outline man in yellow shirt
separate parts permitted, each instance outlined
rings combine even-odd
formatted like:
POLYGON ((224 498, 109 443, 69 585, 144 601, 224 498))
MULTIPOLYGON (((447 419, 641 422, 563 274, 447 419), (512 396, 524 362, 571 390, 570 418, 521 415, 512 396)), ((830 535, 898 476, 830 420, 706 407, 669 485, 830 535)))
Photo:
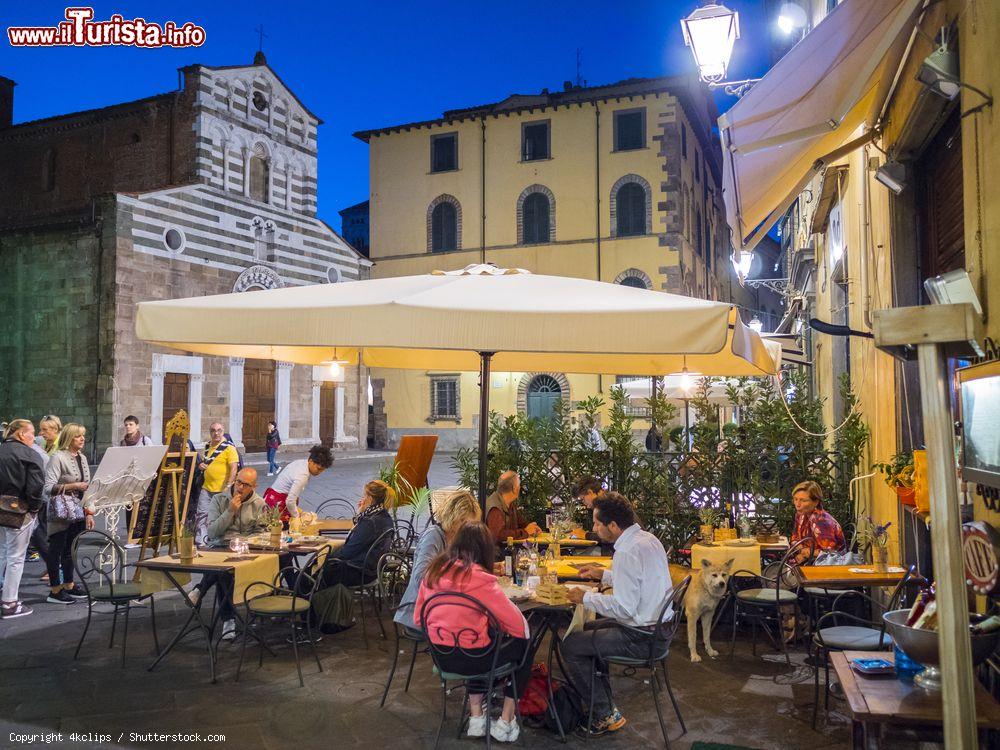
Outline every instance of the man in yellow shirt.
POLYGON ((196 530, 196 543, 202 545, 207 543, 208 512, 211 504, 212 497, 233 484, 239 467, 239 458, 236 448, 224 438, 225 428, 221 423, 215 422, 210 425, 210 438, 198 467, 203 473, 203 484, 199 495, 195 518, 196 530))

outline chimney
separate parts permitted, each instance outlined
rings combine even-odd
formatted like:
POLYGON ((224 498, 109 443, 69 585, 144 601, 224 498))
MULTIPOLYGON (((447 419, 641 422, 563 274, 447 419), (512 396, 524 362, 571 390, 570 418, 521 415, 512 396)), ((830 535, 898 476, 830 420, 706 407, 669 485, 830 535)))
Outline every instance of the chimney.
POLYGON ((573 82, 569 80, 565 80, 563 84, 563 88, 564 92, 568 92, 572 90, 573 88, 573 82))
POLYGON ((14 86, 17 84, 12 80, 6 77, 0 76, 0 128, 4 128, 11 127, 13 122, 13 112, 14 86))

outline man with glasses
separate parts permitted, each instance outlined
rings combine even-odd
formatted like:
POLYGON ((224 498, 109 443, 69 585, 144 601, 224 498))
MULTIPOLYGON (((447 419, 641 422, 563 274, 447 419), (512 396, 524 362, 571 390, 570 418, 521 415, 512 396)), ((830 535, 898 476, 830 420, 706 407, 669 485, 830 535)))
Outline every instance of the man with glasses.
POLYGON ((205 544, 207 540, 208 512, 214 496, 233 485, 239 466, 239 456, 235 447, 225 437, 225 428, 221 423, 215 422, 210 425, 210 442, 206 444, 202 460, 197 466, 203 475, 202 488, 199 495, 195 518, 196 530, 196 543, 205 544))
MULTIPOLYGON (((266 506, 262 497, 256 492, 257 472, 252 468, 244 468, 238 472, 231 492, 226 491, 215 494, 211 499, 207 519, 208 542, 213 546, 226 546, 234 536, 245 536, 264 530, 265 524, 262 517, 266 506)), ((222 640, 231 640, 236 636, 235 617, 230 596, 233 580, 231 573, 207 573, 188 595, 193 604, 197 604, 211 586, 216 585, 217 606, 223 621, 222 640)))

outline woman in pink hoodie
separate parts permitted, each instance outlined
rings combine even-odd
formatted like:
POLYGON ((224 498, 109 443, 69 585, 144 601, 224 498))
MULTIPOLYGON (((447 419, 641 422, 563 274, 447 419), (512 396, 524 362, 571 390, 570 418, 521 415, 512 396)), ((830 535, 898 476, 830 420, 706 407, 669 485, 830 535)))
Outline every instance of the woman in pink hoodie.
MULTIPOLYGON (((514 705, 527 687, 532 665, 532 655, 527 653, 529 634, 528 624, 518 608, 504 594, 491 570, 495 556, 495 546, 489 529, 483 522, 462 526, 445 551, 430 564, 420 587, 414 610, 415 623, 422 628, 431 642, 453 651, 436 655, 439 666, 444 670, 464 674, 487 674, 492 664, 491 637, 487 616, 468 607, 469 601, 457 599, 454 605, 435 600, 425 614, 424 605, 435 594, 455 592, 471 596, 491 613, 503 632, 512 636, 502 647, 497 660, 498 665, 512 662, 520 666, 515 673, 517 693, 507 684, 501 718, 491 724, 490 735, 498 741, 514 742, 520 735, 514 705)), ((483 698, 489 687, 483 682, 471 682, 468 686, 470 709, 468 737, 485 737, 486 725, 483 698)))

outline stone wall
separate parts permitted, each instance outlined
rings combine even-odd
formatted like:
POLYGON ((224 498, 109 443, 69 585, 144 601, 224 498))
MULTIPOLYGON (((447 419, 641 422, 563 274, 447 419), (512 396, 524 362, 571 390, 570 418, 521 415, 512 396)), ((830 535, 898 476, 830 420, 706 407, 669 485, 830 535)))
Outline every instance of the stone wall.
POLYGON ((0 129, 0 164, 4 165, 4 179, 0 181, 0 224, 25 221, 29 218, 58 215, 87 207, 95 196, 117 192, 136 192, 195 180, 195 154, 193 93, 182 91, 141 100, 0 129))
POLYGON ((99 293, 104 280, 114 275, 114 223, 102 219, 101 205, 94 204, 95 221, 85 220, 0 232, 0 276, 3 280, 5 325, 0 328, 0 357, 5 371, 0 379, 0 419, 28 418, 36 422, 45 414, 54 413, 65 422, 79 422, 88 429, 89 455, 93 455, 94 446, 105 446, 111 438, 112 422, 110 402, 114 308, 107 293, 99 293))

